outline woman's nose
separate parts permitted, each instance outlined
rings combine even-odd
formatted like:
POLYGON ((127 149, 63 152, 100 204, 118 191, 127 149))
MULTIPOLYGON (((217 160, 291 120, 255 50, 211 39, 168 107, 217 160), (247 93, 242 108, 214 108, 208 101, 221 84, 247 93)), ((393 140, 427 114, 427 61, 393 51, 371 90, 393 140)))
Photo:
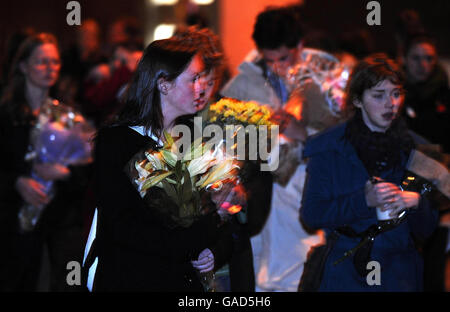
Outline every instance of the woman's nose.
POLYGON ((205 93, 205 89, 206 83, 203 81, 206 79, 200 78, 195 83, 194 88, 196 95, 200 96, 198 97, 203 97, 205 93))
POLYGON ((59 71, 61 66, 61 64, 56 62, 48 62, 46 65, 47 70, 52 72, 57 71, 59 71))
POLYGON ((401 103, 401 97, 395 96, 389 96, 387 101, 386 106, 388 108, 393 108, 398 107, 401 103))
POLYGON ((395 100, 393 96, 387 96, 385 104, 386 109, 387 108, 392 108, 394 106, 394 102, 395 100))

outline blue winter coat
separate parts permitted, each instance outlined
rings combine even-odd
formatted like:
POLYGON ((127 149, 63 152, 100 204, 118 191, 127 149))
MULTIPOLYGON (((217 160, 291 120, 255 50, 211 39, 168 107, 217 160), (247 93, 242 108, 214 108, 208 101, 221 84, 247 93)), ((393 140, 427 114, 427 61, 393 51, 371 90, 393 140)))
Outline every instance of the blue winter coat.
MULTIPOLYGON (((344 137, 346 122, 328 130, 308 141, 304 151, 304 156, 309 158, 307 170, 308 175, 305 186, 302 207, 300 212, 303 223, 312 228, 323 228, 328 236, 333 229, 346 225, 351 227, 358 233, 362 232, 377 221, 375 208, 367 206, 364 192, 364 187, 369 176, 363 164, 359 159, 354 148, 344 137)), ((438 212, 431 208, 426 198, 421 197, 419 208, 408 210, 406 220, 394 229, 378 235, 375 239, 371 255, 371 259, 379 262, 381 270, 380 279, 380 285, 368 285, 367 276, 361 277, 354 268, 352 256, 337 265, 332 263, 342 257, 345 252, 353 248, 359 243, 360 239, 340 235, 326 262, 320 291, 422 291, 423 262, 414 244, 413 237, 424 239, 432 233, 437 223, 438 212)), ((402 159, 402 165, 381 174, 382 178, 387 181, 399 185, 404 178, 407 155, 402 159)), ((369 280, 374 281, 375 275, 370 275, 369 280)))

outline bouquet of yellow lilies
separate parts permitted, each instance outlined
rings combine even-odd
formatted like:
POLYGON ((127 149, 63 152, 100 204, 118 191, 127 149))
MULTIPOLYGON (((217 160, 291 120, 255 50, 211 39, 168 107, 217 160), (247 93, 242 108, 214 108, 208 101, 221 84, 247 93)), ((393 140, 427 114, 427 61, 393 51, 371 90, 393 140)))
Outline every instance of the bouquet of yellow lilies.
POLYGON ((184 227, 188 227, 204 212, 201 203, 201 192, 221 189, 222 185, 237 179, 237 173, 240 167, 236 160, 226 156, 221 145, 204 144, 200 138, 192 143, 189 150, 181 156, 176 150, 176 145, 172 136, 165 131, 164 135, 165 139, 164 146, 157 151, 145 151, 143 159, 139 160, 133 159, 135 172, 131 175, 134 184, 144 201, 150 190, 161 188, 176 205, 164 203, 155 205, 155 196, 148 196, 147 202, 152 202, 152 206, 158 209, 171 219, 171 223, 184 227))

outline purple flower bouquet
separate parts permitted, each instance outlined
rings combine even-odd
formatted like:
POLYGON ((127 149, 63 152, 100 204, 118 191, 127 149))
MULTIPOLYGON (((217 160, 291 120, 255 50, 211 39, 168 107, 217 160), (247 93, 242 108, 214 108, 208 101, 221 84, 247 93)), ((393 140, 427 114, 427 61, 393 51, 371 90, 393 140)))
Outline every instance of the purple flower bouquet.
MULTIPOLYGON (((26 160, 38 163, 47 163, 64 165, 65 166, 89 163, 92 159, 91 155, 92 149, 91 138, 95 130, 83 117, 83 116, 72 108, 57 101, 48 99, 42 107, 38 118, 38 122, 32 130, 30 139, 31 143, 30 148, 31 152, 26 155, 26 160)), ((21 230, 25 232, 32 230, 36 225, 45 206, 43 205, 36 207, 26 202, 19 211, 19 222, 21 230)), ((54 195, 54 181, 42 179, 33 169, 30 174, 31 178, 42 184, 45 188, 45 192, 51 199, 54 195)))

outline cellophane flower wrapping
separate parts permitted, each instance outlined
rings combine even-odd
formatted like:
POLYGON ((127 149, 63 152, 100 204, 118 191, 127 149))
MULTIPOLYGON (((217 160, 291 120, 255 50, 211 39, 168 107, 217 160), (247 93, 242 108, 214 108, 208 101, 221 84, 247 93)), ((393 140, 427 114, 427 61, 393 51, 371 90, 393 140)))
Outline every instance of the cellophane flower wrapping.
POLYGON ((345 88, 351 72, 351 67, 340 61, 330 54, 321 50, 311 49, 304 49, 301 58, 298 63, 293 65, 289 70, 286 77, 284 77, 289 89, 291 93, 302 93, 302 89, 306 84, 311 83, 319 87, 321 92, 325 98, 324 102, 327 106, 326 112, 332 116, 336 117, 340 117, 343 111, 344 107, 345 88))
MULTIPOLYGON (((48 99, 41 107, 37 122, 32 130, 30 138, 30 152, 25 156, 27 161, 32 161, 36 163, 55 163, 66 166, 70 165, 85 164, 89 163, 92 159, 92 144, 91 139, 96 129, 78 112, 74 109, 56 100, 48 99)), ((45 206, 36 207, 29 204, 24 204, 19 211, 19 223, 22 231, 26 232, 32 230, 36 225, 45 206)), ((35 180, 42 184, 45 188, 45 192, 51 199, 54 195, 54 182, 45 180, 40 177, 32 170, 30 175, 35 180)))

